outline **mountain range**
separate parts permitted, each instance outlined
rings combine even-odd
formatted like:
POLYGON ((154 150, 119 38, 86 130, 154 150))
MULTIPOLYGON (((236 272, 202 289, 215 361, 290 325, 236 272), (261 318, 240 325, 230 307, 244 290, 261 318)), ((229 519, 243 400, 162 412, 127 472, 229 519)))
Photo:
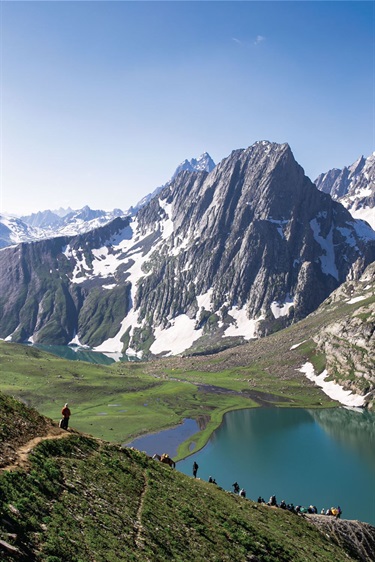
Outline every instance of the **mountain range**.
POLYGON ((122 351, 135 354, 167 355, 221 348, 266 335, 302 318, 314 311, 331 292, 348 279, 356 279, 375 258, 375 233, 367 223, 353 218, 344 206, 316 188, 295 160, 289 145, 260 141, 246 149, 235 150, 210 171, 183 170, 132 216, 118 217, 106 225, 77 236, 63 236, 1 249, 0 257, 0 337, 14 341, 28 341, 59 344, 80 343, 102 351, 122 351))
POLYGON ((124 211, 118 208, 111 211, 93 210, 88 206, 84 206, 82 209, 74 210, 70 208, 66 209, 61 208, 55 211, 47 210, 19 217, 7 215, 0 215, 0 248, 15 244, 60 236, 72 236, 84 233, 106 224, 120 216, 134 216, 140 208, 144 206, 175 178, 180 172, 187 170, 191 172, 198 171, 211 171, 216 165, 206 151, 198 158, 189 160, 185 159, 176 169, 170 180, 143 198, 135 205, 124 211))

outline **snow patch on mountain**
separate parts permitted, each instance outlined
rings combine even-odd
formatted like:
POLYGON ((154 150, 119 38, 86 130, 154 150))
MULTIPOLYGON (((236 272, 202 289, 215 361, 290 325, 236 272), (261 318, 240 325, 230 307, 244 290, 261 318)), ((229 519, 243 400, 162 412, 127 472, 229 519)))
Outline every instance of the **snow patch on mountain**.
POLYGON ((150 351, 155 354, 162 354, 165 356, 175 355, 181 353, 190 347, 202 335, 203 331, 202 329, 196 330, 195 327, 196 323, 195 319, 189 318, 186 314, 182 314, 171 320, 171 326, 167 328, 157 327, 154 332, 155 340, 151 346, 150 351))
POLYGON ((87 263, 86 258, 82 250, 69 249, 65 250, 68 252, 70 251, 70 254, 75 261, 75 266, 72 275, 72 281, 77 284, 81 283, 85 281, 87 277, 86 276, 91 274, 91 269, 87 263), (81 256, 80 258, 79 253, 81 256))
POLYGON ((240 309, 235 306, 228 310, 228 315, 234 319, 234 323, 229 326, 224 332, 224 336, 229 337, 237 337, 242 336, 245 340, 249 340, 257 337, 256 333, 256 329, 259 322, 263 317, 258 318, 257 320, 249 319, 245 307, 240 309))
POLYGON ((196 299, 197 297, 198 306, 200 309, 203 308, 206 310, 211 310, 211 305, 212 307, 211 301, 213 293, 213 289, 211 288, 205 293, 197 296, 196 299))
POLYGON ((284 229, 285 227, 289 222, 288 220, 277 220, 269 218, 268 217, 267 221, 273 224, 277 225, 277 230, 279 234, 282 239, 285 239, 284 229))
POLYGON ((360 296, 354 297, 346 302, 349 304, 353 304, 357 302, 359 302, 366 299, 367 297, 366 295, 362 295, 360 296))
POLYGON ((294 300, 288 295, 287 299, 282 303, 275 301, 272 302, 270 307, 273 315, 275 319, 285 316, 287 316, 291 307, 294 306, 294 300))
MULTIPOLYGON (((122 322, 120 328, 118 332, 113 338, 109 338, 97 347, 94 347, 94 351, 103 352, 111 352, 109 353, 119 352, 122 350, 123 344, 121 340, 122 336, 130 329, 130 336, 132 336, 135 328, 141 326, 138 322, 138 313, 132 307, 122 322)), ((124 352, 129 355, 137 355, 137 352, 129 348, 124 352)), ((142 353, 138 353, 138 357, 142 355, 142 353)))
POLYGON ((358 236, 364 240, 368 241, 375 240, 375 232, 365 221, 356 219, 352 224, 358 236))
MULTIPOLYGON (((375 230, 375 207, 364 206, 356 209, 350 209, 351 214, 354 218, 363 220, 370 224, 373 229, 375 230)), ((343 203, 345 207, 345 203, 343 202, 343 203)))
POLYGON ((172 214, 172 204, 168 204, 166 200, 159 199, 159 203, 160 207, 164 210, 166 216, 160 223, 160 228, 162 235, 163 240, 167 240, 174 232, 174 226, 173 222, 171 218, 172 214))
POLYGON ((313 231, 316 242, 322 247, 323 253, 319 258, 321 265, 322 270, 325 275, 331 275, 338 280, 339 276, 337 268, 335 262, 335 257, 333 243, 333 227, 329 232, 326 237, 321 235, 321 228, 319 223, 316 218, 310 221, 310 225, 313 231))
POLYGON ((326 381, 328 374, 325 369, 320 375, 316 375, 312 363, 307 362, 298 370, 303 373, 304 373, 307 378, 312 381, 323 390, 324 393, 334 400, 338 401, 345 406, 356 407, 360 407, 364 405, 366 396, 354 394, 350 391, 345 390, 338 384, 333 381, 326 381))
POLYGON ((99 249, 93 249, 92 253, 96 259, 92 262, 92 276, 107 277, 113 275, 116 271, 118 267, 121 262, 115 254, 111 252, 108 247, 103 247, 99 249))

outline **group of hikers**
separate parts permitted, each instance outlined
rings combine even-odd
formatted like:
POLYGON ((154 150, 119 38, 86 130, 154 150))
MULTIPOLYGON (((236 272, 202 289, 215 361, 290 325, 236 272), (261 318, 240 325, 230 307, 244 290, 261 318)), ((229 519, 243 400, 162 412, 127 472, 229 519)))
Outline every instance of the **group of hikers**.
MULTIPOLYGON (((262 503, 269 506, 278 507, 282 509, 288 510, 292 512, 298 513, 319 514, 316 506, 311 505, 307 508, 303 506, 298 505, 296 506, 292 503, 287 504, 283 499, 278 505, 275 495, 272 495, 267 503, 260 495, 258 498, 258 503, 262 503)), ((322 509, 320 513, 322 515, 331 515, 340 518, 342 511, 339 505, 337 508, 332 507, 332 508, 326 510, 322 509)))
MULTIPOLYGON (((307 508, 303 506, 299 505, 295 506, 292 502, 287 504, 284 499, 279 503, 277 503, 276 495, 272 495, 267 503, 263 497, 259 496, 257 501, 258 503, 273 507, 277 507, 281 509, 285 509, 298 514, 298 513, 319 514, 316 506, 311 505, 307 508)), ((334 516, 340 519, 342 511, 340 506, 332 507, 326 510, 322 509, 320 513, 322 515, 327 515, 334 516)), ((232 485, 233 489, 233 493, 237 494, 242 497, 246 498, 246 490, 240 487, 236 480, 232 485)), ((193 468, 193 474, 196 479, 198 464, 194 461, 193 468)), ((217 484, 215 480, 210 476, 208 481, 217 484)))
POLYGON ((240 487, 238 483, 237 484, 237 480, 236 482, 232 484, 233 490, 234 493, 239 495, 239 496, 247 498, 246 497, 246 490, 243 488, 240 489, 240 487))

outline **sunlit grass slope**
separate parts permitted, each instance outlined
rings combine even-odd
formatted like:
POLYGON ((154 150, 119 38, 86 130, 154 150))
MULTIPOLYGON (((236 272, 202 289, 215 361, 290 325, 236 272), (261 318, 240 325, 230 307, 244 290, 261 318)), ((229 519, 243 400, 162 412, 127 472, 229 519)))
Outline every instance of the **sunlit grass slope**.
MULTIPOLYGON (((72 436, 64 440, 45 441, 37 446, 32 453, 30 471, 4 472, 0 475, 0 539, 16 550, 6 552, 6 559, 33 562, 132 561, 234 561, 258 560, 264 562, 281 562, 314 560, 338 562, 352 560, 333 540, 317 530, 303 517, 257 504, 224 491, 209 483, 188 477, 148 458, 145 454, 94 440, 86 437, 72 436)), ((4 547, 0 545, 0 559, 4 552, 4 547)))

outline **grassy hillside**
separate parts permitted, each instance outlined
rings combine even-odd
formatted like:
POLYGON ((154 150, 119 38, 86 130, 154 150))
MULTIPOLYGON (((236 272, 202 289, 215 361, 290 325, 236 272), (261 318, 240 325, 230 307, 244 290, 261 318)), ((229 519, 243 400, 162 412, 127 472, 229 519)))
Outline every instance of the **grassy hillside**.
MULTIPOLYGON (((317 560, 326 561, 370 560, 374 553, 375 529, 365 524, 354 524, 353 531, 357 533, 357 543, 365 541, 368 554, 349 541, 344 541, 338 531, 340 523, 328 533, 319 531, 306 517, 257 504, 224 491, 209 483, 188 477, 148 457, 142 453, 79 435, 72 435, 64 439, 44 441, 35 447, 30 454, 28 471, 20 469, 10 472, 4 469, 0 474, 0 560, 15 560, 27 562, 87 562, 150 561, 155 562, 169 560, 184 562, 205 560, 210 561, 244 561, 277 562, 317 560)), ((8 410, 8 423, 13 424, 13 412, 16 420, 19 406, 7 398, 2 399, 8 410)))

